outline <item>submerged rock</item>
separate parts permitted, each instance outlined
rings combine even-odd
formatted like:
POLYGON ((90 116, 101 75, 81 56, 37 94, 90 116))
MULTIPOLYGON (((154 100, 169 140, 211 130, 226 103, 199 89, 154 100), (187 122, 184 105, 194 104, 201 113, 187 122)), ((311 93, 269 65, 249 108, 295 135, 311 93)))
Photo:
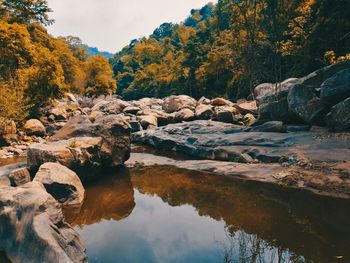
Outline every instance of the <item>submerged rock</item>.
POLYGON ((84 195, 85 191, 83 186, 78 176, 72 171, 66 167, 61 165, 57 163, 46 163, 40 166, 39 170, 35 176, 33 181, 42 183, 46 189, 48 193, 52 195, 57 201, 65 205, 81 205, 84 199, 84 195))
POLYGON ((87 258, 85 253, 85 249, 78 235, 64 220, 60 206, 52 196, 47 193, 43 185, 37 182, 32 182, 17 188, 0 186, 0 251, 4 251, 8 257, 13 262, 26 262, 30 263, 43 262, 87 262, 87 258))

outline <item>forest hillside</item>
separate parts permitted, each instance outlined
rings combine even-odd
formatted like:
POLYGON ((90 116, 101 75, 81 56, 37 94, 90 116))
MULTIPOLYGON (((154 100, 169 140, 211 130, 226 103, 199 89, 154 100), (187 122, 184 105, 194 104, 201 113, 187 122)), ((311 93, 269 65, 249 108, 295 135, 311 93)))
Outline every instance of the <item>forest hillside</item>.
POLYGON ((146 97, 162 97, 172 94, 185 94, 198 98, 202 96, 212 97, 221 96, 231 99, 236 99, 250 96, 254 87, 263 82, 278 82, 290 77, 301 77, 321 67, 348 59, 350 55, 350 1, 344 0, 251 0, 243 1, 219 0, 217 4, 209 4, 198 10, 192 10, 190 16, 181 24, 164 23, 147 38, 133 40, 111 60, 117 81, 117 93, 128 99, 146 97))
POLYGON ((45 26, 52 24, 54 21, 50 20, 47 14, 51 11, 46 2, 41 0, 2 0, 0 4, 0 116, 21 122, 28 117, 38 115, 39 107, 52 99, 62 97, 66 91, 81 94, 94 94, 98 95, 115 91, 116 85, 115 81, 112 77, 113 73, 107 59, 101 55, 91 56, 79 38, 71 36, 67 37, 55 38, 48 34, 45 26))

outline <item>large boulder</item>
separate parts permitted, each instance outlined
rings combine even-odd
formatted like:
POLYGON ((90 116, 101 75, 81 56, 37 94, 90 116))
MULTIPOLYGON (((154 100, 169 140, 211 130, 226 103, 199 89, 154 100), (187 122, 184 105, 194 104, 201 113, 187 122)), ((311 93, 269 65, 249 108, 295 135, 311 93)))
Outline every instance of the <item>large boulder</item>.
POLYGON ((249 113, 252 114, 257 114, 258 112, 257 102, 255 101, 245 101, 247 102, 238 103, 233 106, 238 109, 241 114, 244 115, 249 113))
POLYGON ((118 150, 123 150, 123 148, 114 147, 110 145, 101 137, 77 137, 68 140, 64 140, 53 142, 48 142, 30 145, 27 149, 27 163, 28 167, 32 173, 36 172, 42 164, 49 162, 57 162, 76 172, 80 177, 83 182, 101 176, 101 171, 105 168, 115 167, 124 163, 129 157, 129 155, 124 155, 129 152, 125 150, 121 152, 118 150))
POLYGON ((254 92, 256 99, 257 105, 259 108, 259 120, 262 121, 276 120, 279 121, 287 121, 291 119, 290 116, 287 98, 289 91, 294 84, 301 82, 297 79, 293 78, 285 80, 284 82, 275 84, 269 83, 260 84, 255 88, 254 92))
POLYGON ((7 119, 0 117, 0 146, 8 145, 17 140, 17 134, 16 136, 17 131, 16 124, 13 120, 7 119))
POLYGON ((163 105, 163 110, 164 110, 168 113, 172 113, 180 111, 181 109, 188 108, 193 110, 196 108, 197 102, 195 99, 186 95, 179 95, 177 96, 173 95, 165 99, 163 105))
POLYGON ((227 100, 223 98, 215 98, 213 99, 212 99, 210 103, 211 105, 216 107, 221 106, 231 106, 233 103, 228 100, 227 100))
POLYGON ((52 109, 48 112, 48 114, 49 118, 54 121, 55 120, 59 121, 66 120, 67 120, 68 116, 68 114, 65 108, 61 107, 56 107, 52 109))
POLYGON ((107 114, 118 114, 122 113, 125 108, 129 106, 130 106, 130 104, 120 99, 114 98, 116 99, 108 100, 102 100, 97 103, 92 109, 92 111, 98 111, 103 112, 107 114))
POLYGON ((0 187, 0 251, 4 251, 11 262, 26 262, 30 263, 43 262, 87 262, 87 258, 84 247, 79 236, 65 221, 59 204, 51 195, 47 193, 43 185, 37 182, 32 182, 23 186, 15 188, 9 187, 0 187))
POLYGON ((31 181, 31 177, 29 171, 26 167, 22 167, 24 168, 18 168, 10 172, 12 173, 9 174, 9 178, 11 185, 11 186, 15 187, 23 185, 30 182, 31 181))
POLYGON ((134 106, 129 106, 123 109, 124 114, 125 113, 128 114, 135 115, 141 110, 140 107, 134 106))
POLYGON ((143 98, 141 99, 136 101, 132 101, 131 104, 136 107, 138 107, 141 109, 158 109, 158 110, 162 109, 163 103, 164 102, 162 99, 154 98, 143 98))
POLYGON ((186 121, 190 121, 194 120, 195 116, 195 113, 191 110, 187 108, 185 108, 175 113, 175 120, 178 122, 186 121))
POLYGON ((26 132, 28 135, 43 136, 46 134, 46 130, 43 124, 39 120, 35 119, 30 119, 25 123, 24 128, 26 132))
POLYGON ((46 189, 48 193, 52 195, 57 201, 65 205, 80 205, 83 203, 85 190, 79 178, 76 173, 64 166, 60 164, 56 163, 46 163, 40 166, 39 170, 35 176, 33 181, 42 183, 46 189))
POLYGON ((156 117, 157 116, 151 115, 139 115, 141 116, 137 116, 137 120, 141 125, 143 129, 150 129, 158 127, 158 121, 156 117))
POLYGON ((340 132, 343 131, 350 131, 350 97, 342 102, 339 103, 333 107, 331 111, 326 117, 326 121, 328 126, 331 130, 340 132))
POLYGON ((220 107, 215 107, 215 113, 213 117, 213 120, 221 122, 230 123, 238 123, 239 121, 242 117, 239 112, 235 107, 229 106, 218 106, 220 107))
POLYGON ((266 83, 260 85, 255 88, 254 92, 259 110, 259 121, 267 121, 272 120, 288 122, 294 122, 302 120, 309 123, 321 122, 327 110, 321 101, 318 95, 321 90, 321 84, 341 70, 350 68, 350 61, 345 62, 325 67, 318 70, 302 78, 296 79, 287 79, 281 83, 275 84, 266 83), (303 103, 309 104, 303 106, 303 103))
POLYGON ((322 124, 324 117, 328 111, 328 107, 323 104, 318 96, 316 95, 315 90, 308 86, 302 84, 298 84, 293 87, 289 92, 288 97, 288 105, 290 112, 294 114, 307 123, 314 124, 322 124))
POLYGON ((196 118, 202 120, 209 120, 214 114, 213 106, 204 104, 200 104, 196 107, 195 112, 196 118))
POLYGON ((175 122, 175 114, 173 113, 170 114, 163 111, 164 110, 156 109, 143 109, 137 113, 137 115, 144 116, 150 116, 148 115, 154 116, 157 120, 157 125, 160 126, 164 126, 175 122))
POLYGON ((328 79, 321 85, 321 89, 320 96, 322 102, 328 105, 332 106, 344 100, 344 98, 350 97, 350 68, 348 69, 342 70, 338 72, 334 75, 328 79))
POLYGON ((109 115, 107 116, 101 116, 96 118, 95 122, 91 122, 86 116, 77 116, 70 119, 65 126, 50 138, 50 141, 68 140, 68 139, 76 137, 98 137, 102 138, 102 143, 100 147, 101 160, 103 160, 102 165, 105 166, 117 166, 122 164, 130 157, 130 140, 131 128, 125 116, 119 115, 109 115))

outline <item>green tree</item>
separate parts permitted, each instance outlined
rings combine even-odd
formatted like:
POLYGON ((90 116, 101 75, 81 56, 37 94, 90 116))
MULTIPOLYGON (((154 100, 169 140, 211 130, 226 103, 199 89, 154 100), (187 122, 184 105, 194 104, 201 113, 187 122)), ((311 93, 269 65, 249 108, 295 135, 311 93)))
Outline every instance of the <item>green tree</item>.
POLYGON ((46 0, 0 0, 0 19, 4 19, 11 23, 22 23, 29 24, 35 22, 39 22, 45 25, 49 25, 53 23, 53 20, 49 19, 48 13, 52 11, 49 7, 46 0))

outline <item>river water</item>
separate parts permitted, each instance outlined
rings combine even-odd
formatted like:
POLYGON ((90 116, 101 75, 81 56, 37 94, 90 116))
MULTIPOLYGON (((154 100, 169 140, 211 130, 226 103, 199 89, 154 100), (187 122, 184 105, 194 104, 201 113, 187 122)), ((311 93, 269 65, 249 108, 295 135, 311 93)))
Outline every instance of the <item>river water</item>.
POLYGON ((86 187, 86 199, 82 207, 65 210, 66 219, 80 234, 86 246, 89 262, 153 263, 232 262, 313 262, 317 263, 350 262, 350 201, 326 198, 303 192, 283 189, 277 186, 257 184, 237 181, 227 177, 183 170, 168 166, 156 166, 147 168, 128 168, 105 176, 103 180, 86 187))

